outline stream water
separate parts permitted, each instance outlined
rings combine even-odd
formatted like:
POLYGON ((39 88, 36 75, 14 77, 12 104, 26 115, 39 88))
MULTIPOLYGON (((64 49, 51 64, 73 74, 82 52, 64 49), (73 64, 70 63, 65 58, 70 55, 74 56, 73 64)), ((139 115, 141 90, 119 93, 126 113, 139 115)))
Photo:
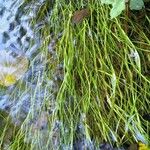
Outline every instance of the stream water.
MULTIPOLYGON (((40 7, 44 2, 44 0, 39 0, 34 3, 30 2, 25 5, 23 0, 0 0, 0 50, 13 51, 16 53, 21 53, 25 55, 32 63, 29 68, 29 69, 26 73, 22 79, 22 83, 18 86, 14 85, 7 88, 1 89, 0 94, 0 112, 2 111, 6 113, 11 116, 11 119, 14 125, 20 126, 24 120, 24 125, 21 127, 24 132, 26 132, 25 138, 27 142, 32 139, 32 144, 38 142, 31 137, 33 137, 34 134, 25 130, 33 124, 34 131, 37 127, 42 129, 43 134, 41 134, 41 144, 43 140, 44 142, 43 133, 45 138, 47 137, 46 132, 47 126, 47 121, 45 116, 48 115, 44 111, 43 105, 47 101, 44 99, 51 101, 50 112, 52 114, 55 109, 55 100, 54 95, 49 93, 53 93, 57 89, 54 81, 47 78, 43 79, 43 75, 45 67, 46 59, 44 55, 38 53, 38 49, 41 43, 40 37, 38 32, 39 24, 34 25, 36 26, 31 25, 31 22, 34 17, 36 17, 36 13, 40 7), (25 118, 30 117, 28 116, 33 116, 25 122, 25 118), (43 111, 40 117, 39 115, 39 111, 40 113, 42 109, 43 111), (38 122, 43 122, 39 126, 38 122), (42 119, 39 121, 38 118, 42 119)), ((53 125, 56 131, 55 126, 59 126, 59 122, 57 121, 53 125)), ((9 145, 7 141, 6 147, 9 145)))
MULTIPOLYGON (((21 0, 0 0, 0 50, 13 51, 16 53, 24 53, 29 59, 29 60, 33 59, 32 54, 37 50, 40 45, 40 39, 39 39, 35 29, 33 27, 31 28, 30 22, 33 17, 35 17, 35 13, 34 12, 36 8, 36 4, 35 3, 34 9, 30 9, 30 10, 28 8, 30 6, 25 6, 23 10, 21 10, 21 6, 23 5, 23 1, 21 0), (28 10, 28 14, 24 13, 28 10), (30 43, 35 43, 31 45, 30 43)), ((16 118, 19 118, 14 115, 20 116, 18 115, 20 114, 21 116, 24 115, 16 112, 20 111, 17 108, 21 105, 25 108, 22 109, 26 112, 27 112, 29 108, 27 106, 30 104, 26 101, 30 98, 29 93, 23 94, 20 98, 20 95, 19 91, 16 92, 16 96, 19 96, 19 97, 12 100, 13 95, 12 94, 12 90, 13 92, 16 87, 14 85, 2 91, 0 97, 0 109, 5 110, 10 113, 12 113, 10 114, 16 118), (17 104, 21 102, 25 103, 26 104, 17 104)), ((32 86, 34 85, 28 80, 31 76, 31 70, 30 69, 26 75, 26 80, 28 84, 29 82, 31 87, 32 86)), ((32 72, 35 71, 37 66, 36 65, 33 71, 32 69, 32 72)), ((18 119, 16 120, 15 118, 15 122, 18 124, 18 119)), ((42 71, 40 66, 38 71, 42 71)), ((40 63, 37 65, 41 65, 40 63)))

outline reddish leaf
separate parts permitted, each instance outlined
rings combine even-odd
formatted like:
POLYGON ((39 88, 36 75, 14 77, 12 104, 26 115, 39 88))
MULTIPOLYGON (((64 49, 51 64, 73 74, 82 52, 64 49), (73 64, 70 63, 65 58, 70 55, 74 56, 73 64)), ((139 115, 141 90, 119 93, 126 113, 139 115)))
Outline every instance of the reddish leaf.
POLYGON ((83 21, 85 18, 90 16, 90 10, 87 8, 86 8, 79 10, 75 11, 74 15, 73 13, 72 22, 76 24, 77 24, 83 21))

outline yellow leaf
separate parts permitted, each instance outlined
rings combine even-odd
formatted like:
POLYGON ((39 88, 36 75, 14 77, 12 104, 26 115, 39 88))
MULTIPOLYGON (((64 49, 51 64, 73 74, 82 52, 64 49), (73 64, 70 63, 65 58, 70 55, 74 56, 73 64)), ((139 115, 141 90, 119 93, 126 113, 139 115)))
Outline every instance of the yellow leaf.
POLYGON ((6 75, 5 80, 6 84, 5 82, 6 85, 11 85, 15 83, 16 81, 16 80, 15 76, 10 74, 11 75, 7 74, 9 75, 6 75))
POLYGON ((1 57, 0 62, 0 84, 4 86, 9 86, 15 84, 15 82, 21 78, 24 74, 27 71, 29 62, 27 58, 25 56, 19 55, 14 55, 13 56, 14 52, 12 53, 11 51, 1 50, 0 53, 0 59, 1 57))
POLYGON ((146 145, 141 142, 138 142, 138 150, 150 150, 150 148, 146 145))

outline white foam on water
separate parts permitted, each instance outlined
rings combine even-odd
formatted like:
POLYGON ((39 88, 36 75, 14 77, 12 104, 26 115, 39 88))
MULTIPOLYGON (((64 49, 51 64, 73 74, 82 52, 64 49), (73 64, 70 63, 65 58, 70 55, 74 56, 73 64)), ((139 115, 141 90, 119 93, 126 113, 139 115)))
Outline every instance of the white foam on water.
MULTIPOLYGON (((35 9, 37 9, 35 6, 40 6, 38 1, 35 3, 31 5, 25 5, 27 6, 21 8, 20 6, 23 5, 24 0, 0 0, 0 49, 1 53, 7 51, 6 56, 8 53, 8 51, 13 51, 18 54, 25 54, 29 59, 33 59, 32 54, 36 52, 40 45, 39 37, 37 34, 39 33, 35 33, 35 30, 33 26, 31 28, 31 21, 36 14, 34 13, 35 9), (28 8, 33 7, 34 9, 30 9, 28 8), (31 43, 35 43, 33 45, 29 44, 31 43)), ((13 107, 17 106, 19 110, 20 109, 22 109, 18 107, 24 107, 21 105, 17 105, 23 101, 21 101, 22 97, 16 97, 16 98, 12 100, 11 92, 15 89, 15 85, 14 88, 8 88, 2 95, 0 92, 0 109, 5 110, 5 106, 7 106, 8 102, 13 101, 15 101, 15 105, 10 108, 10 112, 13 117, 14 112, 13 111, 13 107)), ((42 72, 43 68, 38 67, 42 65, 40 64, 36 64, 35 68, 36 69, 32 68, 33 70, 31 71, 29 70, 28 72, 34 72, 34 76, 36 77, 36 73, 34 70, 37 70, 37 68, 42 72)), ((27 103, 29 103, 33 93, 29 92, 30 96, 26 98, 27 103)), ((6 73, 8 71, 13 72, 12 68, 8 67, 7 68, 3 68, 6 73)), ((5 58, 1 57, 0 62, 1 64, 5 58)), ((13 61, 13 57, 7 57, 12 61, 13 61)), ((28 74, 26 79, 31 78, 28 74)), ((43 99, 42 94, 44 93, 41 93, 41 100, 43 99)), ((27 106, 27 111, 29 108, 29 106, 27 106)), ((36 80, 36 78, 34 82, 38 82, 36 80)), ((1 65, 0 69, 2 69, 1 65)), ((29 82, 31 81, 27 81, 25 82, 29 82)), ((26 91, 22 91, 22 93, 24 92, 26 91)))

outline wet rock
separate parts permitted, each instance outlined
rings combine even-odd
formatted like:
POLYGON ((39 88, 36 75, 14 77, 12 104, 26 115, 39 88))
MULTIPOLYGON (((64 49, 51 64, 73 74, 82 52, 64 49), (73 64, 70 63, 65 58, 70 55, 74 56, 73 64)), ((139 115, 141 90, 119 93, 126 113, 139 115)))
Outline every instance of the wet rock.
POLYGON ((43 111, 42 113, 41 111, 41 113, 35 124, 33 125, 33 129, 34 131, 38 129, 41 130, 46 128, 48 124, 48 113, 43 111))
POLYGON ((102 144, 101 143, 100 148, 102 150, 113 150, 113 148, 110 144, 106 143, 102 144))
POLYGON ((129 150, 138 150, 138 146, 135 142, 134 144, 131 144, 128 149, 129 150))

